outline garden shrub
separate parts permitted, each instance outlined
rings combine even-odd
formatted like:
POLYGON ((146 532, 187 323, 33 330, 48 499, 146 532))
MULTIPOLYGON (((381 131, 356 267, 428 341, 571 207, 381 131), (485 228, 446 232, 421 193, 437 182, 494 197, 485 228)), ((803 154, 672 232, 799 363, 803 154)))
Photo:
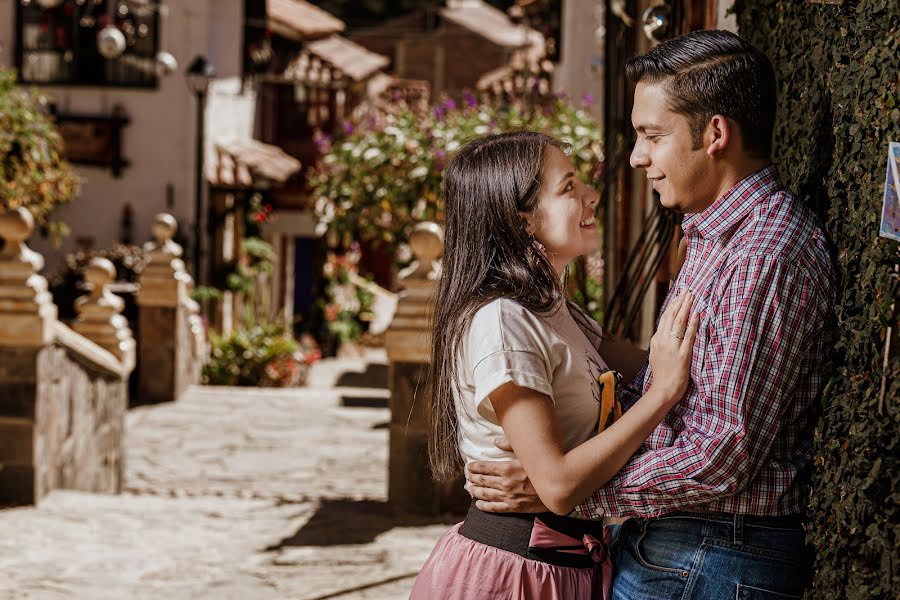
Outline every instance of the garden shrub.
MULTIPOLYGON (((44 108, 45 100, 37 91, 31 91, 17 85, 15 71, 0 68, 0 209, 28 208, 39 225, 47 225, 47 215, 59 204, 68 202, 77 195, 79 181, 71 166, 63 157, 63 143, 55 124, 44 108)), ((55 229, 61 233, 66 230, 59 224, 55 229)))
POLYGON ((204 384, 234 386, 285 387, 300 385, 305 383, 309 367, 319 357, 313 349, 302 349, 299 343, 290 336, 279 326, 268 324, 236 330, 224 337, 210 331, 211 343, 211 356, 203 371, 204 384))

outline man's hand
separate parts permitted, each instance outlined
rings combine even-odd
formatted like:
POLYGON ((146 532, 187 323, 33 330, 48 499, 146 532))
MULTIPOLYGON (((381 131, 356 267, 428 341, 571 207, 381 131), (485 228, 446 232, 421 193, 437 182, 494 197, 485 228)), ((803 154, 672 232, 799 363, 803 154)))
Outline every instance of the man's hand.
MULTIPOLYGON (((471 485, 471 492, 476 501, 476 507, 483 511, 501 513, 505 512, 528 513, 544 512, 548 510, 542 503, 518 459, 510 461, 476 461, 467 466, 466 479, 471 485)), ((495 445, 502 450, 513 452, 506 438, 495 439, 495 445)))

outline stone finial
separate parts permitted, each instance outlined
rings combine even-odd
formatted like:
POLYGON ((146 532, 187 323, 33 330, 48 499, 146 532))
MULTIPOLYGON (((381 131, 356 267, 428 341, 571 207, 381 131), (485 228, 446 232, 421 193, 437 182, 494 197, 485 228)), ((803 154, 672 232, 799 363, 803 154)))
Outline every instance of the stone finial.
POLYGON ((442 256, 444 239, 443 230, 436 222, 423 222, 415 225, 410 235, 409 243, 414 259, 413 263, 399 274, 400 279, 404 280, 411 279, 427 279, 432 281, 436 280, 440 273, 440 263, 438 259, 442 256))
POLYGON ((149 250, 162 249, 167 255, 178 258, 182 255, 182 248, 173 239, 178 227, 176 219, 172 215, 165 213, 159 213, 155 218, 151 229, 155 242, 148 242, 149 250))
POLYGON ((410 246, 415 259, 409 267, 399 274, 404 290, 400 294, 394 318, 385 335, 385 344, 390 362, 424 363, 429 359, 431 342, 430 303, 435 290, 440 272, 440 258, 443 252, 443 231, 440 225, 432 222, 424 222, 416 225, 410 235, 410 246))
POLYGON ((77 299, 75 308, 78 316, 73 326, 74 330, 110 352, 120 360, 127 369, 133 368, 135 359, 135 342, 127 321, 121 313, 124 308, 124 300, 111 292, 108 287, 116 277, 115 266, 107 259, 98 257, 91 260, 85 271, 85 277, 90 294, 77 299))
POLYGON ((53 325, 57 317, 57 309, 47 288, 47 280, 38 274, 44 263, 41 255, 29 249, 25 242, 34 230, 34 218, 27 209, 21 207, 16 210, 0 212, 0 239, 4 240, 0 254, 0 319, 3 325, 0 329, 0 346, 32 347, 45 345, 53 339, 53 325))
POLYGON ((140 277, 140 290, 138 294, 138 303, 142 306, 157 306, 176 307, 190 289, 192 281, 181 259, 182 247, 172 240, 177 230, 177 221, 171 214, 161 213, 156 216, 152 228, 154 241, 146 243, 144 247, 150 258, 140 277))

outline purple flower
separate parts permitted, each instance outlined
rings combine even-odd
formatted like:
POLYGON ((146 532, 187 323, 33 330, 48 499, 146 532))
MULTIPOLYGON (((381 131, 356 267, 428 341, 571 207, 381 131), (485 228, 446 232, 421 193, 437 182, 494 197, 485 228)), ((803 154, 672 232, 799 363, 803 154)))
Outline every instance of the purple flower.
POLYGON ((354 132, 354 128, 353 124, 348 121, 344 121, 343 124, 343 130, 345 134, 349 135, 353 133, 354 132))
POLYGON ((447 110, 447 111, 454 110, 457 106, 455 101, 453 98, 449 98, 445 101, 444 106, 447 110))
POLYGON ((441 160, 445 158, 446 154, 444 150, 439 150, 435 151, 435 156, 439 159, 441 160))
POLYGON ((595 96, 592 94, 588 93, 584 93, 583 95, 582 93, 582 101, 586 106, 590 106, 594 104, 595 102, 595 96))
POLYGON ((442 121, 443 120, 446 113, 446 109, 441 106, 439 106, 434 109, 434 114, 438 121, 442 121))
POLYGON ((327 153, 331 148, 331 135, 323 133, 318 129, 314 134, 314 142, 317 149, 320 153, 327 153))
POLYGON ((470 91, 465 91, 463 94, 464 101, 467 107, 473 107, 477 105, 477 99, 470 91))

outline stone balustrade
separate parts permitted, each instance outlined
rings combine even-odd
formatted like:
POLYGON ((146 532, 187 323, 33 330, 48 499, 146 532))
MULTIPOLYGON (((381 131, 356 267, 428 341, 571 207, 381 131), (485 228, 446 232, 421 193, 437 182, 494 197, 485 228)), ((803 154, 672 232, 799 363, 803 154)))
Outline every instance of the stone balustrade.
POLYGON ((111 292, 108 287, 116 278, 115 266, 108 259, 99 257, 91 260, 85 271, 85 278, 88 285, 89 295, 78 299, 76 303, 77 318, 73 326, 75 331, 94 341, 112 354, 124 365, 131 369, 135 366, 135 341, 126 319, 121 314, 125 305, 124 300, 111 292))
POLYGON ((36 503, 52 489, 65 488, 114 493, 120 491, 122 483, 124 416, 127 406, 127 380, 134 364, 134 341, 121 315, 121 300, 110 294, 105 286, 112 279, 111 264, 95 263, 89 270, 90 295, 81 301, 81 315, 76 326, 82 333, 75 332, 57 320, 57 310, 47 290, 47 281, 38 274, 44 259, 24 244, 35 227, 31 215, 25 208, 0 213, 0 239, 4 240, 0 257, 0 504, 36 503))
POLYGON ((428 452, 430 399, 428 395, 427 367, 430 360, 431 340, 430 303, 435 292, 443 246, 443 231, 438 224, 428 222, 417 224, 410 236, 410 244, 415 260, 400 276, 402 288, 394 317, 385 335, 385 344, 389 361, 390 401, 389 502, 396 511, 433 515, 451 512, 464 512, 470 501, 461 481, 437 483, 433 480, 428 463, 428 452))
POLYGON ((198 304, 190 298, 193 282, 181 259, 182 248, 172 240, 177 230, 177 221, 170 214, 158 214, 152 228, 154 240, 144 246, 150 258, 140 277, 138 296, 140 338, 138 344, 139 403, 156 403, 176 400, 189 386, 200 382, 202 367, 208 355, 208 346, 198 304))

